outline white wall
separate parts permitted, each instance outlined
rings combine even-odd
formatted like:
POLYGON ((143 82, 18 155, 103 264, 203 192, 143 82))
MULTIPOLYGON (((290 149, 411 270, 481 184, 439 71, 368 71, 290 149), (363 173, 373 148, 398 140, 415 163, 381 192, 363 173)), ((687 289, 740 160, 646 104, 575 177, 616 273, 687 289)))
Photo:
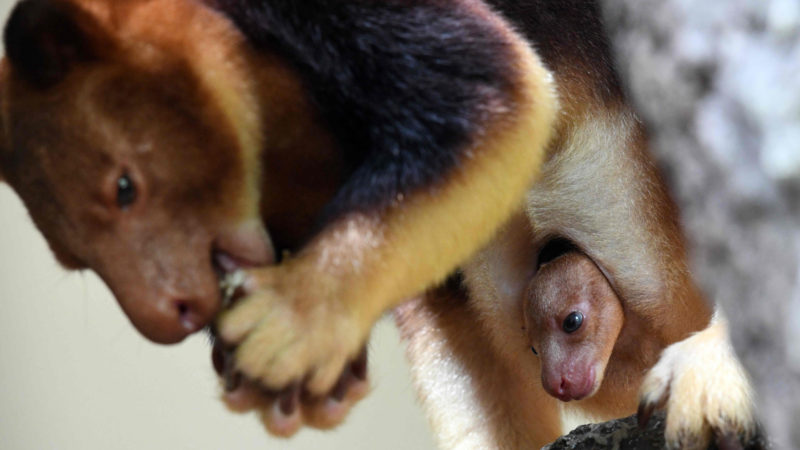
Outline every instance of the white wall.
MULTIPOLYGON (((59 268, 18 199, 7 186, 0 183, 0 449, 15 450, 68 449, 245 449, 285 448, 292 449, 346 448, 351 449, 418 449, 433 448, 430 432, 419 408, 414 403, 412 389, 396 330, 387 318, 377 327, 371 347, 370 373, 375 390, 356 407, 342 427, 330 432, 304 431, 288 441, 269 437, 254 415, 236 415, 227 411, 218 399, 219 388, 211 365, 205 336, 195 336, 179 346, 160 347, 143 340, 128 323, 105 287, 93 273, 68 273, 59 268)), ((0 16, 4 19, 14 1, 0 0, 0 16)))

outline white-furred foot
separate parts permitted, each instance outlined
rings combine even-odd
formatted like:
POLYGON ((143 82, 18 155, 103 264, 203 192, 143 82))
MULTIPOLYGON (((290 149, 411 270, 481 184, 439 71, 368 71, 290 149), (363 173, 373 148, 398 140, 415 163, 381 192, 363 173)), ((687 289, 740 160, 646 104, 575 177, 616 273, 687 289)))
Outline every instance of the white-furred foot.
POLYGON ((645 425, 654 409, 666 409, 666 424, 665 437, 668 448, 693 449, 706 449, 713 438, 726 447, 733 440, 746 441, 757 429, 752 392, 749 380, 734 351, 729 339, 727 322, 718 308, 707 328, 665 349, 659 361, 650 371, 643 381, 640 392, 639 423, 645 425))

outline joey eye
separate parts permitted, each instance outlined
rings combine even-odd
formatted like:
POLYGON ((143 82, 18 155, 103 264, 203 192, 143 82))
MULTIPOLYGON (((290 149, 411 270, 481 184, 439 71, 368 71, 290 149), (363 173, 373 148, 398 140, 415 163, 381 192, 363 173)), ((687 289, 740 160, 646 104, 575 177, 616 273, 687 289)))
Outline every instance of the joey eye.
POLYGON ((562 325, 562 329, 567 333, 572 333, 578 330, 581 326, 584 320, 583 314, 579 312, 571 312, 565 319, 562 325))
POLYGON ((134 203, 137 197, 137 191, 133 182, 128 174, 123 174, 117 181, 117 186, 116 201, 118 206, 122 209, 126 209, 134 203))

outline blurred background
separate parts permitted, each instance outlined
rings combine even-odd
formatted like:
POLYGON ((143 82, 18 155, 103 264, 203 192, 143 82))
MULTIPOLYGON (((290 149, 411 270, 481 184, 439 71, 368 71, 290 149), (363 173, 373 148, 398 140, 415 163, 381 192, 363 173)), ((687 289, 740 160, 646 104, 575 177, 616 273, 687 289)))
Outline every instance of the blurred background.
POLYGON ((178 346, 159 346, 146 341, 133 329, 102 282, 92 273, 66 273, 55 261, 18 199, 7 186, 0 184, 0 365, 0 450, 126 450, 159 449, 185 450, 254 449, 431 449, 435 448, 421 409, 414 402, 414 395, 399 338, 391 318, 384 318, 374 332, 370 347, 370 375, 374 391, 353 410, 342 427, 326 432, 305 429, 289 441, 270 437, 254 414, 239 415, 229 412, 218 398, 220 390, 210 359, 210 348, 205 335, 194 335, 178 346))
MULTIPOLYGON (((695 275, 708 294, 722 304, 730 320, 734 344, 755 382, 760 410, 776 448, 800 448, 800 166, 800 0, 601 0, 623 77, 652 134, 654 149, 681 208, 692 250, 695 275)), ((103 285, 92 273, 68 274, 59 268, 13 192, 0 184, 0 416, 0 449, 131 449, 394 448, 434 448, 420 409, 415 405, 407 369, 393 324, 385 318, 377 328, 371 347, 370 371, 375 391, 358 405, 343 426, 331 432, 304 431, 289 442, 268 437, 254 415, 240 416, 227 412, 218 399, 218 382, 210 366, 208 343, 199 335, 176 347, 159 347, 147 342, 132 329, 103 285)), ((14 1, 0 0, 0 16, 4 18, 14 1)))
POLYGON ((0 185, 0 366, 0 450, 126 450, 159 449, 187 450, 252 449, 431 449, 435 448, 421 409, 414 402, 414 395, 398 334, 390 317, 382 320, 374 332, 370 347, 370 376, 374 391, 355 407, 342 427, 326 432, 305 429, 289 441, 270 437, 254 414, 239 415, 229 412, 218 398, 220 389, 210 361, 210 349, 206 336, 197 334, 178 346, 158 346, 143 339, 127 321, 108 290, 93 273, 67 273, 59 267, 19 201, 7 186, 0 185))
POLYGON ((776 449, 800 449, 800 250, 800 0, 601 0, 617 56, 617 63, 636 106, 650 129, 654 150, 681 209, 692 253, 694 274, 711 298, 721 303, 730 321, 734 346, 754 380, 760 411, 776 449))

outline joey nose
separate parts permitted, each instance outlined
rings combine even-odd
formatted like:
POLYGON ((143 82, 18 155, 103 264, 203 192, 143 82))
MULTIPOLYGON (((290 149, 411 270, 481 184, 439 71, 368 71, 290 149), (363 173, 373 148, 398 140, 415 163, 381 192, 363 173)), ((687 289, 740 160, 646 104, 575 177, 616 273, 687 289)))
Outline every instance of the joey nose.
POLYGON ((559 393, 565 394, 571 391, 572 387, 570 382, 566 377, 562 377, 560 385, 558 389, 559 393))
POLYGON ((563 382, 563 378, 558 374, 550 373, 542 372, 542 384, 546 392, 552 396, 565 401, 566 395, 565 387, 563 382))
POLYGON ((546 392, 552 396, 564 402, 568 402, 574 400, 579 400, 587 395, 581 393, 581 389, 576 389, 577 385, 576 380, 567 373, 553 371, 546 374, 543 371, 542 378, 543 386, 546 392))
POLYGON ((565 375, 562 376, 560 384, 556 390, 557 392, 557 397, 563 401, 580 400, 590 395, 593 389, 593 375, 586 375, 581 377, 573 378, 565 375))
POLYGON ((573 400, 575 398, 571 395, 573 389, 572 384, 564 375, 552 381, 550 386, 549 393, 560 400, 566 402, 573 400))

